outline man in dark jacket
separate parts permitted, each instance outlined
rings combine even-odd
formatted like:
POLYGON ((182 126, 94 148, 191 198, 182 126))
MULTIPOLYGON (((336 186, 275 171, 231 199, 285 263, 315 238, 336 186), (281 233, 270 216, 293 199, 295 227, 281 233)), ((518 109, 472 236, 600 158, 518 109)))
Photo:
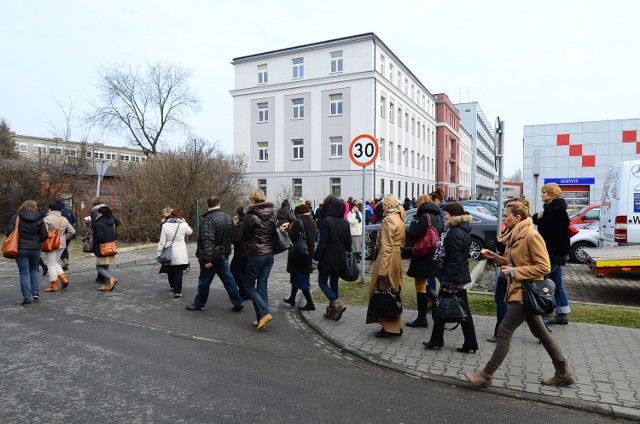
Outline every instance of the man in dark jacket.
POLYGON ((197 294, 193 304, 186 307, 186 310, 201 311, 205 308, 208 298, 210 286, 216 273, 221 280, 233 306, 232 310, 238 312, 242 310, 244 305, 234 278, 230 270, 229 257, 231 253, 231 246, 233 238, 233 222, 230 216, 221 210, 219 199, 211 196, 207 201, 208 210, 203 216, 199 231, 196 254, 200 264, 200 271, 197 294))
POLYGON ((542 212, 538 212, 532 216, 533 221, 545 242, 551 265, 551 272, 547 277, 554 281, 556 285, 555 295, 556 305, 556 317, 547 316, 543 317, 547 324, 568 324, 568 314, 570 310, 568 298, 562 280, 562 266, 566 264, 570 248, 569 225, 570 221, 567 212, 567 203, 562 197, 562 189, 555 183, 550 183, 542 186, 541 191, 541 198, 544 203, 542 212))

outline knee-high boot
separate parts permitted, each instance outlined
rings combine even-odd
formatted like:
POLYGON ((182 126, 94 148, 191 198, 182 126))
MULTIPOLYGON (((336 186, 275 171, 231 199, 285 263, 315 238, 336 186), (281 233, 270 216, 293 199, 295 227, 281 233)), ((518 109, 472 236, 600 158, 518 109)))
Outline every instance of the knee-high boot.
POLYGON ((310 289, 303 289, 301 290, 306 300, 306 302, 305 306, 301 306, 297 307, 301 310, 306 311, 315 311, 315 306, 313 302, 313 300, 311 296, 310 289))
POLYGON ((283 298, 283 301, 293 307, 295 306, 295 298, 299 288, 292 286, 291 289, 290 297, 288 298, 283 298))
POLYGON ((427 314, 428 302, 428 297, 426 293, 416 292, 417 299, 418 317, 413 321, 405 323, 409 327, 416 327, 427 328, 428 326, 427 314))

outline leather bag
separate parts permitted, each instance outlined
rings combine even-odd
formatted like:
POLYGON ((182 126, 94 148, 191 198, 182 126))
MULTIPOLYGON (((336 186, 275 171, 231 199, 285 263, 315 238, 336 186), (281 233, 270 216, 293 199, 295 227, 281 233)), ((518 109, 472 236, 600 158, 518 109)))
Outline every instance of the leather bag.
MULTIPOLYGON (((60 248, 60 231, 61 227, 56 227, 58 228, 53 228, 48 230, 48 238, 42 244, 42 251, 47 252, 54 251, 60 248)), ((62 224, 62 219, 61 222, 62 224)))
POLYGON ((438 243, 440 240, 440 236, 437 230, 433 227, 430 215, 427 211, 426 215, 428 223, 428 227, 423 235, 416 241, 412 250, 412 255, 419 257, 432 255, 435 253, 438 243))
POLYGON ((546 278, 543 280, 538 280, 522 282, 522 290, 524 307, 527 312, 536 315, 540 315, 551 314, 555 309, 556 303, 554 294, 555 292, 555 284, 550 278, 546 278))
POLYGON ((19 248, 19 235, 18 231, 19 221, 19 216, 16 215, 16 221, 15 228, 3 243, 2 250, 2 256, 8 259, 14 259, 17 257, 19 248))
POLYGON ((356 259, 356 255, 350 252, 347 252, 346 265, 345 271, 339 277, 344 280, 349 282, 353 282, 359 279, 359 273, 358 264, 356 259))
POLYGON ((173 237, 170 245, 166 246, 162 249, 160 254, 158 257, 157 261, 162 264, 170 264, 172 260, 172 246, 174 242, 179 228, 180 222, 179 222, 173 237))
POLYGON ((302 221, 299 219, 294 222, 299 222, 300 229, 299 238, 293 244, 290 249, 290 253, 292 257, 297 258, 306 258, 309 254, 307 238, 302 221))
POLYGON ((273 244, 274 254, 278 254, 288 250, 293 244, 286 230, 276 224, 276 228, 274 234, 273 240, 273 244))
POLYGON ((387 275, 386 277, 379 277, 376 283, 376 287, 372 290, 369 301, 369 311, 375 318, 390 319, 395 318, 401 315, 403 311, 400 295, 393 287, 387 275), (381 279, 385 282, 386 289, 381 289, 380 284, 381 279))
MULTIPOLYGON (((113 241, 99 244, 100 257, 101 256, 103 257, 108 256, 112 256, 116 254, 117 252, 117 244, 115 240, 113 241)), ((113 228, 114 238, 117 237, 115 224, 113 224, 113 228)))
MULTIPOLYGON (((434 320, 446 323, 455 323, 457 324, 466 322, 468 315, 465 309, 463 300, 456 295, 457 290, 444 288, 446 289, 441 289, 433 305, 432 316, 434 320)), ((453 329, 457 327, 456 325, 453 329)))

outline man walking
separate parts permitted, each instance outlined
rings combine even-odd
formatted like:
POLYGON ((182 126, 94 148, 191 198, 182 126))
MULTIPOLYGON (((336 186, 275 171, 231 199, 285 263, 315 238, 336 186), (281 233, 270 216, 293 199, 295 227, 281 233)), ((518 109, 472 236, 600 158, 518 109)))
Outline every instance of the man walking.
POLYGON ((210 286, 216 273, 221 280, 233 306, 232 310, 238 312, 242 310, 244 305, 233 276, 230 270, 229 257, 231 253, 231 246, 233 238, 233 223, 231 217, 221 210, 219 199, 211 196, 207 201, 208 210, 203 216, 199 231, 196 254, 200 264, 200 271, 197 294, 193 304, 185 308, 188 310, 201 311, 205 308, 208 298, 210 286))

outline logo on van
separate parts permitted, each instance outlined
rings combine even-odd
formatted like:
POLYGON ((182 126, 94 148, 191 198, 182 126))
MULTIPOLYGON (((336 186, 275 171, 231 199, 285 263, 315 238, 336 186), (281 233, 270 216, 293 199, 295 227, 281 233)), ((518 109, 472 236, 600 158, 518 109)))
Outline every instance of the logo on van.
POLYGON ((631 169, 631 173, 636 177, 640 178, 640 165, 634 165, 631 169))

